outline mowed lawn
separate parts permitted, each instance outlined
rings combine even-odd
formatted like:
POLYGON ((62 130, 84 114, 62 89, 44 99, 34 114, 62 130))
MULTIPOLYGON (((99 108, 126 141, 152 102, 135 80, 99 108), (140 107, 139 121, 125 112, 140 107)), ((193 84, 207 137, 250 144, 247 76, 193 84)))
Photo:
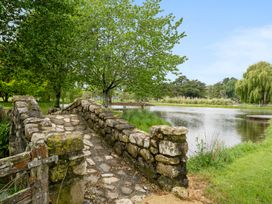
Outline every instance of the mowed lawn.
POLYGON ((212 186, 208 188, 208 194, 219 203, 242 204, 259 204, 263 203, 268 204, 272 203, 272 147, 249 155, 242 158, 238 159, 215 176, 212 180, 212 186))
POLYGON ((236 159, 231 163, 222 168, 212 171, 208 172, 210 179, 210 184, 207 189, 207 193, 209 197, 213 199, 216 203, 229 204, 272 204, 272 127, 271 124, 267 133, 267 139, 263 143, 258 145, 255 151, 249 153, 241 157, 236 159))

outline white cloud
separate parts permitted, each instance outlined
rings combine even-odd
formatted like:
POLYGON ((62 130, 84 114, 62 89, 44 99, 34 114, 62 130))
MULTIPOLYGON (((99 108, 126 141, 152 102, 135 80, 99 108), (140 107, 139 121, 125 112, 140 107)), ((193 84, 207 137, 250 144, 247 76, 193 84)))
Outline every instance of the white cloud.
POLYGON ((235 76, 233 77, 241 78, 243 73, 245 72, 249 65, 253 64, 259 61, 265 61, 272 62, 272 25, 260 27, 250 28, 246 28, 233 31, 230 36, 226 38, 222 41, 212 45, 209 50, 213 56, 211 61, 205 63, 202 67, 204 68, 201 74, 203 79, 209 83, 213 83, 218 81, 226 77, 235 76))

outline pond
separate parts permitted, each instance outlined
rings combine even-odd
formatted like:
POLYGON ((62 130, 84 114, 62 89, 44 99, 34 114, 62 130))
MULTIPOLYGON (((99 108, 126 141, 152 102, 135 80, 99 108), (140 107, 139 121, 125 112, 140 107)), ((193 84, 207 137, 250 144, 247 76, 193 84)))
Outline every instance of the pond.
POLYGON ((188 128, 187 140, 189 145, 189 150, 188 155, 191 156, 197 151, 197 145, 201 139, 210 147, 216 141, 222 143, 224 146, 229 147, 233 146, 242 142, 248 141, 257 142, 263 140, 265 135, 265 130, 268 126, 267 120, 251 120, 246 117, 248 115, 272 115, 272 111, 248 110, 217 108, 209 108, 187 107, 163 106, 152 106, 147 108, 157 113, 163 118, 175 126, 184 126, 188 128))

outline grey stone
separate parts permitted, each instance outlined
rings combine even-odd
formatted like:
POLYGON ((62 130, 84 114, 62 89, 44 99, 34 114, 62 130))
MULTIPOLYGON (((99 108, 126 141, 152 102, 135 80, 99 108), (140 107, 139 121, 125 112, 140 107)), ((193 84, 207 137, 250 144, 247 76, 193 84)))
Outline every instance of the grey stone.
POLYGON ((81 164, 74 167, 73 168, 73 172, 74 174, 82 176, 87 174, 87 164, 85 161, 81 163, 81 164))
POLYGON ((72 126, 66 126, 63 128, 67 131, 73 131, 75 128, 72 126))
POLYGON ((129 137, 127 135, 119 133, 119 140, 126 143, 129 141, 129 137))
POLYGON ((87 162, 90 166, 94 166, 95 164, 95 163, 91 158, 87 158, 86 160, 87 162))
POLYGON ((105 156, 105 157, 106 160, 110 160, 114 158, 111 156, 107 156, 109 155, 105 156))
POLYGON ((156 155, 155 157, 156 161, 157 161, 167 164, 174 164, 172 165, 178 164, 180 163, 180 159, 177 157, 169 157, 162 155, 156 155))
POLYGON ((94 147, 93 143, 88 140, 84 139, 83 141, 85 146, 86 145, 90 147, 94 147))
POLYGON ((116 199, 115 204, 133 204, 133 203, 130 199, 124 198, 122 199, 117 200, 116 199))
POLYGON ((157 154, 159 152, 158 148, 152 147, 150 147, 150 150, 152 154, 157 154))
POLYGON ((141 149, 140 151, 140 155, 148 162, 153 162, 154 161, 154 157, 150 154, 149 150, 145 149, 141 149))
POLYGON ((170 141, 164 141, 164 140, 159 143, 159 152, 162 154, 170 156, 178 156, 182 154, 182 149, 181 144, 172 142, 170 141))
POLYGON ((127 149, 131 156, 135 158, 137 157, 138 153, 138 147, 136 145, 128 144, 127 149))
POLYGON ((135 185, 135 190, 140 192, 145 193, 147 191, 145 189, 138 184, 135 185))
POLYGON ((137 203, 142 201, 146 196, 147 195, 136 195, 132 197, 131 200, 133 203, 137 203))
POLYGON ((107 173, 105 174, 100 175, 104 178, 107 177, 113 177, 115 175, 111 173, 107 173))
POLYGON ((88 182, 89 182, 93 185, 97 183, 99 179, 99 177, 95 175, 92 174, 87 177, 88 182))
POLYGON ((177 166, 167 165, 162 163, 158 163, 156 168, 158 173, 162 174, 163 175, 171 178, 175 178, 175 177, 179 176, 180 172, 180 168, 177 166))
POLYGON ((108 164, 104 163, 103 163, 99 166, 104 172, 108 172, 111 168, 108 164))
POLYGON ((70 117, 65 117, 64 120, 64 122, 69 123, 70 123, 71 119, 70 121, 70 117))
POLYGON ((111 200, 118 198, 118 193, 114 192, 107 191, 106 193, 106 197, 111 200))
POLYGON ((129 140, 130 142, 134 144, 137 144, 139 146, 148 148, 150 144, 150 140, 149 136, 146 133, 138 131, 136 132, 135 132, 131 134, 130 133, 129 140))
POLYGON ((91 139, 91 135, 87 134, 84 134, 83 138, 85 139, 83 140, 90 140, 91 139))
POLYGON ((121 190, 123 194, 128 195, 132 193, 134 191, 132 189, 124 186, 125 187, 121 187, 121 190))
POLYGON ((105 177, 107 178, 103 178, 102 181, 106 184, 111 184, 116 182, 120 180, 119 179, 115 177, 105 177))
POLYGON ((112 185, 109 185, 105 184, 104 186, 105 188, 110 190, 114 190, 116 187, 112 185))
POLYGON ((171 192, 176 196, 182 199, 188 199, 189 195, 189 193, 187 189, 183 187, 175 186, 177 187, 172 188, 172 191, 171 192))

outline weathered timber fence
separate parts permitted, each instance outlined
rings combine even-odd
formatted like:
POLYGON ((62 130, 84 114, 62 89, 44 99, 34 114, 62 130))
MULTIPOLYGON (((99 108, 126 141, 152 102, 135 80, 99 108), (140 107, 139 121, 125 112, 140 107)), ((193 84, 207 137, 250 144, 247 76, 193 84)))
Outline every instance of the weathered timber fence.
POLYGON ((186 154, 188 150, 188 145, 186 141, 186 134, 188 130, 183 127, 155 126, 151 128, 150 134, 148 134, 135 128, 126 121, 116 117, 109 111, 89 100, 79 99, 61 112, 65 114, 70 113, 75 113, 84 118, 90 128, 93 129, 103 137, 114 149, 117 154, 125 158, 130 162, 150 180, 158 184, 164 189, 169 190, 176 186, 188 187, 188 183, 186 167, 186 154))
MULTIPOLYGON (((74 169, 84 162, 84 155, 82 154, 83 146, 82 136, 77 134, 67 134, 64 132, 58 132, 51 122, 50 118, 43 116, 36 101, 33 97, 25 96, 15 96, 13 99, 13 109, 10 115, 11 121, 11 127, 9 140, 10 154, 11 156, 6 158, 0 159, 0 179, 4 179, 9 182, 7 187, 10 187, 9 183, 12 184, 19 185, 17 178, 21 178, 25 184, 20 187, 20 191, 0 199, 0 203, 7 204, 24 204, 28 203, 39 204, 49 204, 49 194, 48 190, 49 182, 57 182, 64 179, 64 175, 59 173, 59 167, 62 166, 66 169, 74 169)), ((72 176, 76 175, 75 171, 71 170, 72 176)))

